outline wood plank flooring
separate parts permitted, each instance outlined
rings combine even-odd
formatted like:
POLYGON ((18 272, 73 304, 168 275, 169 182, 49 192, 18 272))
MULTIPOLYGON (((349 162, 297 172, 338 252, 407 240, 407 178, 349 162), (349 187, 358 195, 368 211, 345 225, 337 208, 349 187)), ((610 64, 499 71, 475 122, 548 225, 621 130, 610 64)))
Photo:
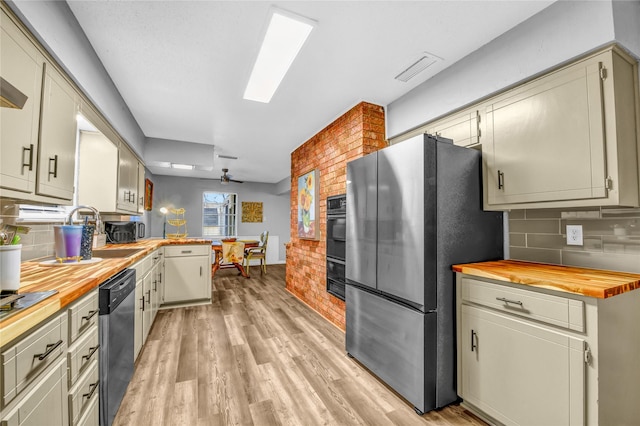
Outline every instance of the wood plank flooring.
POLYGON ((239 278, 234 270, 218 271, 213 281, 213 303, 209 305, 160 311, 137 363, 133 377, 113 425, 485 425, 482 421, 457 405, 418 416, 410 405, 345 353, 343 332, 328 322, 285 290, 284 265, 269 265, 267 275, 261 275, 255 270, 251 279, 239 278))

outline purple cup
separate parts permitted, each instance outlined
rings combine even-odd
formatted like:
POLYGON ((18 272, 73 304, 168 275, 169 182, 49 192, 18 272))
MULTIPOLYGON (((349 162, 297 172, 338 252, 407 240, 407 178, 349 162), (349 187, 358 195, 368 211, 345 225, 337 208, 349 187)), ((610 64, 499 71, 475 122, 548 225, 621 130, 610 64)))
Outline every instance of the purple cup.
POLYGON ((65 260, 77 261, 79 260, 82 236, 83 226, 81 225, 54 225, 55 249, 55 257, 59 260, 67 261, 65 260))

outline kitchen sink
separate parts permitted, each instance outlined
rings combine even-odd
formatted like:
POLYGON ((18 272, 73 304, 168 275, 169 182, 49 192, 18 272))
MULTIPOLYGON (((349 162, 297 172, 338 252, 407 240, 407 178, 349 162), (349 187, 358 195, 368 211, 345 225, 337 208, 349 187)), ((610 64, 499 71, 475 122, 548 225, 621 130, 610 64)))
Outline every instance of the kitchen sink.
POLYGON ((119 249, 101 249, 95 250, 97 249, 92 250, 92 257, 105 258, 126 258, 131 256, 145 249, 141 248, 133 248, 129 249, 125 248, 121 248, 119 249))

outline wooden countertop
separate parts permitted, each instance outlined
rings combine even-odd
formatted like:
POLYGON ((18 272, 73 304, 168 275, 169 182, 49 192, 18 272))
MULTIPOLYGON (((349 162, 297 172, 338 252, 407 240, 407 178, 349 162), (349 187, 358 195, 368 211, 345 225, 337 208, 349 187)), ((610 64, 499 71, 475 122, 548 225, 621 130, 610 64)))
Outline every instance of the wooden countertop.
POLYGON ((21 286, 18 293, 57 290, 58 293, 10 317, 0 321, 0 346, 2 346, 97 287, 108 278, 138 261, 159 247, 170 245, 210 244, 211 240, 186 238, 184 239, 148 239, 129 244, 109 244, 98 249, 143 249, 129 257, 123 258, 105 258, 100 262, 91 264, 71 266, 40 266, 41 259, 21 263, 21 286))
POLYGON ((640 288, 640 274, 628 273, 539 263, 511 260, 503 260, 454 265, 451 267, 455 272, 502 281, 598 298, 607 298, 640 288))

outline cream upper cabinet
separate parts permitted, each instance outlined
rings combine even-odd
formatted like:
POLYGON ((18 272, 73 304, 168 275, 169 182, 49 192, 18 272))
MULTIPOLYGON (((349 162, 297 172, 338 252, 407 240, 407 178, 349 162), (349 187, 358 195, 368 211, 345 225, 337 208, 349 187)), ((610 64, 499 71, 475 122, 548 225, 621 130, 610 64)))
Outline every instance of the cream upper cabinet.
POLYGON ((455 145, 464 146, 474 145, 479 143, 481 134, 480 127, 480 116, 479 112, 475 107, 446 117, 436 121, 428 125, 426 132, 433 135, 441 136, 445 138, 452 139, 455 145))
POLYGON ((138 186, 137 195, 137 210, 138 214, 143 214, 144 212, 145 183, 145 169, 142 163, 138 162, 138 177, 137 182, 138 186))
POLYGON ((6 190, 13 190, 26 194, 34 194, 36 185, 36 165, 38 145, 38 133, 42 76, 42 64, 44 59, 37 49, 9 18, 4 11, 0 11, 1 19, 0 58, 0 77, 26 95, 27 99, 22 109, 4 107, 0 107, 0 195, 4 195, 6 190))
POLYGON ((57 70, 50 65, 45 64, 44 78, 42 96, 42 107, 38 159, 37 194, 58 198, 69 201, 73 200, 75 165, 77 122, 76 118, 79 106, 79 98, 72 86, 67 82, 57 70))
POLYGON ((79 135, 79 155, 78 204, 83 205, 90 205, 102 212, 116 212, 116 206, 118 169, 118 147, 100 132, 93 132, 81 131, 79 135))
POLYGON ((486 133, 483 137, 482 148, 485 161, 485 210, 597 205, 615 205, 638 206, 638 137, 636 129, 637 75, 637 64, 614 46, 492 98, 483 105, 486 117, 486 133))
POLYGON ((135 213, 138 211, 137 197, 138 189, 138 160, 127 146, 121 144, 119 151, 118 174, 118 189, 117 204, 118 210, 135 213))

